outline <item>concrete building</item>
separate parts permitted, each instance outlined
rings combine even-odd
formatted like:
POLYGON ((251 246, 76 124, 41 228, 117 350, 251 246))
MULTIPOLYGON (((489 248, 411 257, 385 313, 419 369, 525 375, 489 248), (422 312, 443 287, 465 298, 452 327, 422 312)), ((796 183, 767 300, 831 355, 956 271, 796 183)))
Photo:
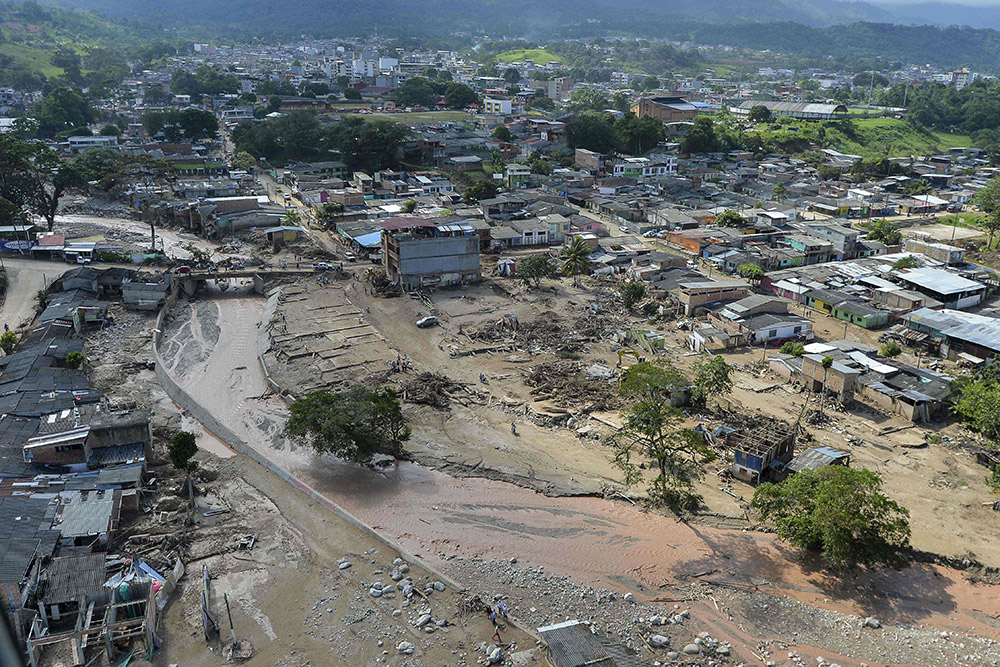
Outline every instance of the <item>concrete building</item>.
POLYGON ((484 98, 483 103, 483 112, 488 115, 510 115, 512 112, 512 101, 508 99, 484 98))
POLYGON ((971 307, 981 303, 987 289, 985 285, 976 281, 968 279, 942 269, 926 267, 898 272, 898 279, 905 285, 940 302, 947 308, 959 310, 971 307))
POLYGON ((442 222, 414 217, 399 216, 381 222, 383 262, 387 277, 406 291, 435 286, 457 285, 479 280, 481 276, 480 269, 480 237, 467 221, 442 222))
POLYGON ((908 237, 904 240, 904 251, 915 253, 919 253, 950 266, 960 265, 964 263, 964 249, 936 241, 928 235, 908 237))
POLYGON ((666 123, 689 121, 693 120, 699 111, 697 106, 677 96, 640 99, 632 105, 631 110, 638 118, 652 117, 666 123))

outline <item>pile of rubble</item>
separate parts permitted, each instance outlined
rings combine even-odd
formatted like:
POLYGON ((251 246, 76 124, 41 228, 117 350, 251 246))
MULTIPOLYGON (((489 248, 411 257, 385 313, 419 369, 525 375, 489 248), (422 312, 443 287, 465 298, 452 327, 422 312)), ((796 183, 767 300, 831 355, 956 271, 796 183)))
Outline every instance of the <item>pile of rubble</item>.
POLYGON ((591 373, 587 364, 579 362, 556 361, 536 364, 525 371, 525 384, 530 387, 532 396, 541 401, 549 401, 561 407, 573 407, 585 413, 596 411, 609 411, 617 409, 621 406, 621 399, 617 391, 614 380, 610 380, 599 373, 591 373))
POLYGON ((431 372, 425 372, 409 377, 403 382, 402 391, 402 399, 409 404, 427 405, 438 408, 445 408, 453 401, 466 405, 477 395, 465 384, 455 381, 442 374, 431 372))
POLYGON ((508 315, 499 320, 476 327, 463 328, 462 331, 473 340, 492 343, 510 343, 512 348, 533 349, 552 349, 567 352, 581 352, 587 344, 598 340, 601 330, 600 320, 590 317, 582 317, 568 327, 563 317, 554 312, 547 312, 528 322, 521 322, 516 316, 508 315))

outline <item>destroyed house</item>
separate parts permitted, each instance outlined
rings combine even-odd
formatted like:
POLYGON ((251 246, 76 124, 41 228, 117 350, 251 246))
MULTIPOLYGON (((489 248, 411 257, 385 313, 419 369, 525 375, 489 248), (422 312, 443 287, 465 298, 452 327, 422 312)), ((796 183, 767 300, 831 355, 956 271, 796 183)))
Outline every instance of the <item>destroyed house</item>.
POLYGON ((577 620, 571 620, 537 629, 545 646, 548 659, 554 667, 638 667, 645 663, 640 656, 628 648, 592 631, 589 626, 577 620))
POLYGON ((52 526, 58 506, 49 499, 18 497, 0 497, 0 599, 16 608, 23 604, 25 594, 33 584, 41 567, 41 560, 52 555, 59 540, 60 532, 52 526))
POLYGON ((784 466, 791 460, 794 454, 795 433, 793 428, 782 422, 767 420, 731 432, 726 435, 725 444, 733 453, 732 473, 737 478, 753 484, 764 482, 783 473, 784 466))
POLYGON ((149 410, 137 410, 126 412, 106 412, 99 406, 76 406, 43 416, 39 428, 39 434, 28 439, 23 445, 23 456, 26 463, 66 467, 77 470, 99 468, 116 465, 145 462, 150 453, 152 442, 149 410))
POLYGON ((785 468, 790 473, 796 473, 805 470, 817 469, 831 465, 850 466, 850 453, 823 446, 808 449, 797 455, 785 468))

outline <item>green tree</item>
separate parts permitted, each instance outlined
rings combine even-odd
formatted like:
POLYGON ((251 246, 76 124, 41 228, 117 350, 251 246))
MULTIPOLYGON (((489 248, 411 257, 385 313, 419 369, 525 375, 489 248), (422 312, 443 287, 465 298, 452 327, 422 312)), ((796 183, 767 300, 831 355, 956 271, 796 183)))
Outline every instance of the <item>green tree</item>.
POLYGON ((823 380, 820 398, 820 405, 819 412, 821 419, 824 414, 825 399, 827 392, 827 381, 829 370, 834 365, 834 358, 827 356, 821 360, 821 366, 823 369, 823 380))
POLYGON ((720 227, 745 228, 748 224, 748 220, 737 212, 731 209, 725 209, 722 213, 718 214, 715 219, 715 224, 720 227))
POLYGON ((782 345, 779 351, 784 354, 788 354, 797 357, 802 357, 805 353, 804 344, 800 342, 788 341, 782 345))
POLYGON ((516 275, 521 278, 527 283, 533 283, 536 288, 540 286, 542 278, 550 278, 556 276, 556 267, 552 258, 546 253, 541 253, 532 255, 518 261, 516 267, 516 275))
POLYGON ((593 111, 586 111, 578 115, 565 125, 564 131, 568 147, 572 149, 582 148, 604 154, 609 154, 616 150, 618 142, 611 116, 593 111))
POLYGON ((362 93, 358 89, 349 87, 345 89, 344 94, 345 99, 357 101, 362 99, 362 93))
POLYGON ((772 196, 780 203, 787 195, 787 187, 782 183, 777 183, 772 189, 772 196))
POLYGON ((513 138, 511 131, 506 125, 499 125, 492 131, 492 137, 504 142, 511 142, 513 138))
POLYGON ((482 179, 467 187, 464 194, 464 200, 466 204, 473 205, 484 199, 490 199, 496 197, 498 190, 496 183, 490 179, 482 179))
POLYGON ((231 162, 232 166, 236 169, 246 171, 251 171, 257 167, 257 160, 249 153, 245 151, 239 151, 234 156, 231 162))
POLYGON ((880 349, 881 356, 888 358, 896 357, 902 353, 902 349, 900 345, 892 340, 883 344, 880 349))
POLYGON ((893 263, 890 267, 894 270, 908 269, 920 267, 922 264, 916 255, 906 255, 893 263))
POLYGON ((438 92, 435 86, 431 82, 424 78, 420 77, 412 77, 405 82, 395 90, 393 94, 397 104, 404 107, 421 106, 431 106, 435 105, 438 99, 438 92))
POLYGON ((952 382, 953 411, 972 427, 994 441, 1000 442, 1000 363, 991 363, 980 369, 971 377, 962 377, 952 382))
POLYGON ((277 95, 271 95, 268 99, 267 104, 265 108, 267 113, 274 113, 280 110, 282 103, 281 97, 277 95))
POLYGON ((873 223, 868 230, 867 237, 872 240, 880 241, 889 246, 894 246, 902 244, 902 233, 892 225, 889 221, 882 219, 873 223))
POLYGON ((455 109, 462 109, 472 104, 477 103, 479 99, 475 92, 469 87, 459 83, 451 82, 446 84, 444 92, 445 101, 450 108, 455 109))
POLYGON ((57 88, 48 94, 35 108, 35 116, 39 123, 39 132, 46 137, 52 137, 62 131, 79 128, 84 128, 96 120, 96 114, 86 99, 80 93, 68 88, 57 88))
POLYGON ((764 269, 757 265, 749 263, 740 264, 736 269, 736 274, 754 284, 760 283, 765 274, 764 269))
POLYGON ((685 416, 671 404, 677 392, 687 386, 683 376, 665 360, 637 363, 625 371, 620 386, 620 394, 632 404, 622 412, 623 424, 621 429, 609 439, 613 454, 612 463, 623 472, 625 486, 631 486, 642 480, 641 465, 645 459, 650 459, 657 474, 647 488, 648 501, 655 506, 668 506, 675 510, 695 508, 702 498, 694 492, 694 484, 703 474, 702 464, 713 458, 701 436, 691 429, 681 427, 685 416))
POLYGON ((519 72, 516 68, 511 67, 506 70, 503 75, 504 80, 509 83, 517 83, 521 80, 521 76, 519 72))
POLYGON ((688 131, 681 141, 680 148, 681 152, 688 155, 714 152, 718 152, 724 149, 723 141, 717 133, 713 119, 707 116, 701 115, 696 117, 692 127, 688 131))
POLYGON ((649 117, 639 119, 633 113, 629 112, 614 122, 614 127, 617 143, 623 150, 639 155, 653 149, 665 136, 665 126, 660 120, 649 117))
POLYGON ((1000 229, 1000 177, 996 177, 989 180, 984 187, 980 188, 973 197, 972 201, 986 216, 981 223, 989 233, 987 248, 992 248, 994 237, 1000 229))
POLYGON ((574 113, 579 113, 587 111, 600 112, 605 111, 608 107, 607 99, 601 93, 596 90, 588 88, 583 88, 575 91, 570 98, 569 106, 569 110, 574 113))
MULTIPOLYGON (((85 361, 85 357, 84 354, 78 351, 74 351, 67 354, 65 362, 68 367, 72 369, 79 369, 85 361)), ((2 344, 2 340, 0 340, 0 344, 2 344)))
POLYGON ((560 269, 562 273, 573 277, 574 285, 578 285, 578 278, 579 274, 589 272, 591 265, 590 256, 593 252, 586 242, 578 236, 574 236, 571 241, 563 246, 560 251, 560 255, 561 265, 560 269))
POLYGON ((418 203, 415 199, 409 199, 402 204, 400 209, 402 213, 407 214, 411 213, 416 210, 418 203))
POLYGON ((326 202, 320 209, 317 215, 318 220, 322 223, 328 226, 332 224, 342 216, 344 212, 344 208, 342 204, 335 202, 326 202))
POLYGON ((696 405, 706 406, 709 396, 722 396, 730 394, 733 388, 732 373, 732 368, 721 356, 712 356, 708 360, 702 359, 695 366, 695 377, 693 382, 692 403, 696 405))
POLYGON ((910 532, 907 510, 881 493, 881 478, 874 472, 842 466, 826 466, 818 469, 804 470, 795 474, 781 484, 764 483, 756 489, 751 505, 763 521, 773 524, 779 537, 802 549, 819 553, 828 567, 839 572, 853 572, 862 567, 886 566, 896 568, 906 566, 910 532))
POLYGON ((619 288, 619 295, 626 310, 630 311, 645 297, 646 291, 645 283, 635 281, 622 284, 619 288))
POLYGON ((5 355, 11 355, 16 348, 18 340, 17 334, 13 331, 7 330, 0 337, 0 349, 2 349, 5 355))
POLYGON ((308 443, 318 452, 331 454, 345 460, 360 463, 368 462, 376 453, 397 457, 401 455, 404 442, 411 436, 396 392, 388 388, 368 389, 358 384, 342 392, 320 390, 307 393, 293 402, 290 407, 290 416, 285 427, 285 433, 292 438, 308 443))
POLYGON ((623 113, 628 113, 630 110, 630 97, 628 93, 624 91, 617 91, 612 98, 612 108, 623 113))
POLYGON ((188 473, 195 469, 196 466, 192 459, 198 450, 196 438, 193 433, 181 430, 175 433, 168 445, 168 454, 172 464, 176 469, 188 473))
POLYGON ((771 121, 772 117, 772 113, 769 108, 763 105, 754 105, 748 114, 748 119, 754 123, 766 123, 771 121))

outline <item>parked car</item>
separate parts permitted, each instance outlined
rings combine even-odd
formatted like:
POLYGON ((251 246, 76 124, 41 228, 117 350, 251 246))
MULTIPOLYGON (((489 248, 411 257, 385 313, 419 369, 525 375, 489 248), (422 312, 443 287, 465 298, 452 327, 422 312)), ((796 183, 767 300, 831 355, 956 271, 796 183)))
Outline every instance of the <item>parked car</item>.
POLYGON ((176 268, 174 273, 181 274, 187 274, 192 272, 192 268, 187 265, 183 265, 176 268))
POLYGON ((416 325, 420 328, 427 328, 435 326, 439 323, 435 316, 427 316, 417 320, 416 325))
POLYGON ((357 260, 357 259, 356 255, 352 252, 348 251, 345 251, 344 256, 346 261, 353 262, 357 260))
POLYGON ((624 233, 629 233, 630 231, 628 227, 626 226, 620 226, 618 227, 619 231, 620 231, 624 233))
POLYGON ((92 263, 92 258, 81 255, 77 255, 76 262, 78 264, 84 265, 92 263))
POLYGON ((323 271, 333 270, 333 266, 328 263, 322 262, 314 263, 313 266, 314 270, 323 271))

